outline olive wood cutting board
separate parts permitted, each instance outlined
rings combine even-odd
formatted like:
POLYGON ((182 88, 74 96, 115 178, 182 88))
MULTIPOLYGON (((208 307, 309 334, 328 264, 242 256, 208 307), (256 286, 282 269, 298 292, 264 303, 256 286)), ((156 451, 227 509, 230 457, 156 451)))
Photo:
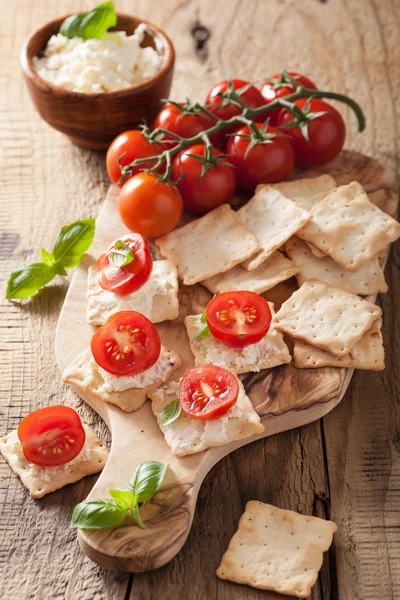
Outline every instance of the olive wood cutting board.
MULTIPOLYGON (((247 392, 265 427, 265 431, 260 435, 181 458, 172 455, 159 428, 148 400, 138 411, 127 413, 99 399, 91 403, 92 408, 102 417, 110 429, 112 437, 111 452, 107 463, 89 496, 107 498, 109 489, 126 486, 131 472, 141 463, 148 460, 156 460, 170 465, 161 490, 141 510, 146 527, 143 531, 131 522, 100 530, 80 530, 78 535, 81 546, 89 558, 106 568, 135 572, 153 569, 161 566, 173 558, 183 545, 189 533, 195 509, 198 492, 203 479, 217 461, 236 449, 255 440, 303 425, 323 417, 337 405, 343 397, 353 374, 353 369, 336 368, 298 369, 289 364, 242 377, 247 392)), ((67 294, 57 327, 55 347, 58 366, 62 372, 89 344, 94 330, 85 322, 87 269, 111 241, 128 232, 120 220, 117 206, 118 188, 111 186, 97 222, 95 239, 90 251, 76 270, 67 294)), ((372 202, 393 216, 396 214, 398 200, 395 176, 374 159, 351 151, 343 151, 341 155, 327 167, 297 174, 298 178, 329 173, 342 185, 357 180, 364 186, 372 202)), ((194 364, 183 321, 186 314, 197 314, 202 311, 212 295, 198 283, 192 287, 181 286, 180 295, 181 313, 178 320, 157 325, 163 344, 181 354, 184 360, 182 367, 172 375, 177 379, 194 364)), ((296 288, 296 284, 291 280, 264 294, 266 298, 275 302, 276 309, 296 288)))

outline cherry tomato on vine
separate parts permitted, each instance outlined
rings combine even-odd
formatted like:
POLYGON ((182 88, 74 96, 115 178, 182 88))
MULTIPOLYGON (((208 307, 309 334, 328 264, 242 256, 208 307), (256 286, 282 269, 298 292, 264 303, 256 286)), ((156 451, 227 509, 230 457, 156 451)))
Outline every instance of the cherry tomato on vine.
MULTIPOLYGON (((215 120, 204 112, 200 111, 196 112, 188 107, 188 113, 171 103, 166 105, 157 115, 152 128, 163 128, 183 138, 188 139, 210 128, 215 124, 215 120)), ((220 134, 210 137, 211 142, 215 145, 223 145, 224 140, 224 136, 220 134)), ((164 140, 171 140, 165 145, 167 149, 175 146, 178 142, 173 142, 173 137, 163 136, 164 140)), ((185 108, 185 103, 178 103, 183 109, 185 108)))
POLYGON ((122 221, 130 230, 146 237, 153 238, 164 235, 173 229, 177 224, 182 214, 183 206, 181 195, 177 188, 162 182, 157 182, 156 176, 152 173, 141 172, 127 180, 120 192, 118 208, 122 221))
POLYGON ((145 371, 154 365, 159 358, 161 347, 160 337, 155 327, 148 318, 136 311, 127 310, 114 313, 94 334, 91 341, 91 349, 95 362, 108 372, 118 376, 126 376, 138 374, 145 371))
MULTIPOLYGON (((276 74, 262 84, 261 93, 264 98, 265 103, 269 104, 275 100, 287 96, 295 91, 295 86, 291 84, 286 84, 283 82, 280 74, 276 74)), ((316 85, 307 77, 296 72, 289 72, 289 75, 296 79, 299 84, 310 89, 317 89, 316 85)), ((268 112, 268 116, 272 125, 276 125, 278 116, 281 109, 279 107, 268 112)))
POLYGON ((231 291, 218 294, 208 303, 206 310, 206 321, 212 335, 227 345, 236 348, 241 348, 259 341, 267 334, 272 319, 272 315, 267 301, 262 296, 250 291, 231 291))
POLYGON ((221 367, 214 365, 203 365, 191 369, 184 375, 180 383, 179 398, 182 410, 186 413, 195 418, 208 420, 218 418, 226 414, 231 407, 236 403, 239 393, 239 387, 237 378, 229 371, 221 367))
MULTIPOLYGON (((304 168, 312 168, 321 166, 326 164, 333 160, 340 152, 344 144, 346 133, 345 124, 341 115, 336 109, 324 101, 317 99, 312 99, 311 103, 307 104, 307 99, 301 99, 294 102, 298 107, 306 110, 308 123, 307 124, 309 141, 307 139, 299 126, 291 127, 282 129, 291 139, 293 143, 296 164, 304 168), (317 115, 312 119, 313 113, 326 113, 317 115)), ((281 127, 291 123, 294 118, 292 114, 285 109, 282 109, 278 117, 278 126, 281 127)))
POLYGON ((79 416, 71 407, 63 406, 50 406, 35 411, 26 416, 21 422, 18 429, 18 435, 25 458, 33 464, 46 467, 62 465, 72 461, 81 451, 85 442, 86 434, 79 416))
MULTIPOLYGON (((219 83, 212 88, 207 95, 205 103, 207 108, 220 119, 227 120, 242 113, 242 109, 238 106, 231 102, 226 103, 226 99, 218 95, 228 93, 230 88, 238 92, 241 101, 249 108, 256 108, 265 105, 265 101, 260 91, 248 82, 240 79, 234 79, 230 81, 226 80, 219 83), (245 86, 249 86, 247 90, 245 86), (241 88, 244 91, 240 92, 241 88)), ((268 115, 262 114, 252 120, 256 121, 263 122, 268 115)), ((239 127, 233 127, 223 131, 225 134, 233 131, 239 127)))
POLYGON ((101 255, 97 261, 97 268, 100 272, 99 283, 103 289, 111 291, 116 294, 123 295, 129 294, 137 290, 144 285, 149 278, 152 271, 152 266, 153 262, 150 250, 146 240, 139 234, 132 233, 121 237, 114 241, 101 255), (133 259, 129 264, 122 266, 116 266, 109 258, 119 250, 116 247, 119 241, 124 244, 133 252, 133 259))
POLYGON ((253 191, 258 184, 279 182, 288 178, 293 171, 295 157, 291 139, 276 128, 269 125, 265 127, 257 122, 255 125, 261 132, 265 132, 266 139, 255 145, 249 150, 252 138, 250 129, 246 126, 238 130, 235 135, 230 137, 226 149, 230 161, 235 167, 238 185, 244 190, 253 191))
POLYGON ((235 171, 221 151, 212 147, 207 152, 205 144, 197 144, 187 148, 174 159, 171 177, 173 181, 178 181, 177 186, 181 194, 186 209, 200 213, 205 213, 229 201, 236 188, 236 176, 235 171), (200 160, 196 159, 192 155, 200 156, 200 160), (207 160, 207 153, 209 158, 209 162, 202 162, 207 160), (206 169, 203 175, 202 170, 206 169))
MULTIPOLYGON (((141 130, 130 130, 122 133, 114 139, 108 149, 106 157, 106 166, 109 177, 114 184, 123 185, 117 183, 121 175, 121 171, 117 160, 121 157, 121 163, 124 167, 136 159, 144 158, 158 155, 162 153, 165 148, 159 143, 153 143, 148 141, 141 130)), ((145 169, 153 168, 157 161, 147 161, 131 170, 133 175, 145 169)))

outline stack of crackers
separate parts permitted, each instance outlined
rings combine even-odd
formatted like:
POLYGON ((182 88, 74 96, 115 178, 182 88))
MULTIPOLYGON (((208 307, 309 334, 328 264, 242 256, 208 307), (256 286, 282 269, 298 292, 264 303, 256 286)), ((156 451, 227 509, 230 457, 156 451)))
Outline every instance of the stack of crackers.
POLYGON ((191 285, 199 282, 214 294, 232 290, 249 290, 262 294, 291 277, 296 277, 299 288, 282 306, 274 317, 273 327, 292 337, 294 363, 297 368, 314 368, 324 366, 380 370, 384 368, 384 352, 381 333, 381 310, 373 301, 377 293, 387 291, 382 265, 389 244, 400 236, 400 224, 372 203, 358 181, 340 187, 329 174, 315 178, 260 186, 251 200, 236 212, 228 205, 223 205, 199 219, 193 221, 156 241, 162 255, 174 263, 184 284, 191 285))

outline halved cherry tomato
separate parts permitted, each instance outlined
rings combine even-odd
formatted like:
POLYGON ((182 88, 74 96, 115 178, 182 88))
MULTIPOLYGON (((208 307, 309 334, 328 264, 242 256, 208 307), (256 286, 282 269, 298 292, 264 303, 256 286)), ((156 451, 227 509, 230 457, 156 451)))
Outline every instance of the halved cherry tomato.
POLYGON ((79 416, 74 409, 64 406, 50 406, 35 411, 26 416, 21 422, 18 429, 18 435, 25 458, 32 463, 41 466, 54 466, 66 464, 74 459, 81 451, 85 443, 86 435, 79 416))
MULTIPOLYGON (((119 158, 122 166, 128 165, 134 160, 158 155, 162 153, 164 149, 163 144, 149 142, 144 136, 142 131, 138 130, 128 130, 117 136, 112 142, 108 149, 106 157, 106 166, 108 174, 112 182, 116 184, 120 178, 121 172, 118 162, 119 158)), ((133 175, 145 169, 152 168, 156 163, 155 159, 154 161, 147 161, 136 167, 131 171, 133 175)), ((122 186, 122 183, 117 185, 122 186)))
MULTIPOLYGON (((303 132, 300 127, 296 126, 282 129, 292 140, 295 154, 296 165, 305 168, 313 168, 325 165, 334 159, 340 152, 344 144, 346 133, 346 128, 342 117, 338 111, 332 106, 321 100, 314 98, 309 106, 309 116, 313 113, 317 113, 316 117, 307 123, 309 140, 306 139, 303 132)), ((278 118, 278 126, 281 127, 291 123, 295 117, 285 109, 281 109, 278 118)), ((307 99, 299 99, 293 103, 302 109, 306 108, 307 99)))
MULTIPOLYGON (((165 129, 183 138, 187 139, 199 134, 215 125, 215 120, 200 110, 191 114, 187 114, 183 111, 173 104, 167 104, 157 115, 152 128, 160 128, 165 129)), ((224 136, 220 134, 213 135, 210 139, 213 144, 218 146, 223 145, 224 136)), ((170 148, 179 143, 169 136, 164 136, 163 140, 169 140, 165 147, 170 148)), ((178 103, 184 108, 186 103, 178 103)))
POLYGON ((212 335, 225 344, 232 347, 239 348, 258 342, 266 335, 269 329, 272 317, 268 302, 259 295, 250 291, 231 291, 216 295, 208 304, 206 310, 206 321, 212 335))
POLYGON ((101 255, 97 261, 97 268, 100 272, 99 283, 102 288, 113 292, 116 294, 123 295, 131 293, 139 289, 149 278, 152 271, 152 258, 150 250, 146 240, 139 234, 132 233, 127 235, 122 236, 113 242, 101 255), (109 259, 110 255, 115 249, 115 245, 117 241, 121 241, 131 249, 134 257, 132 262, 122 267, 118 267, 111 263, 109 259))
MULTIPOLYGON (((276 128, 268 125, 266 129, 266 136, 270 138, 255 145, 249 151, 250 139, 250 129, 246 126, 240 129, 233 135, 229 139, 226 150, 230 161, 235 168, 238 185, 243 189, 252 192, 259 183, 272 183, 282 181, 288 178, 294 169, 295 157, 291 139, 276 128)), ((256 123, 258 129, 263 129, 263 125, 256 123)))
MULTIPOLYGON (((266 103, 269 104, 275 100, 287 96, 295 91, 295 86, 291 84, 286 84, 282 83, 280 74, 275 74, 262 85, 261 93, 266 103)), ((289 72, 289 75, 296 79, 299 84, 307 88, 313 89, 317 89, 317 86, 307 77, 296 72, 289 72)), ((271 125, 276 125, 279 113, 281 109, 279 106, 278 108, 271 110, 267 115, 270 119, 271 125)))
POLYGON ((203 365, 191 369, 185 374, 180 383, 179 398, 181 406, 183 411, 193 417, 199 419, 215 419, 224 415, 236 403, 239 392, 239 387, 237 378, 230 371, 215 365, 203 365))
POLYGON ((156 176, 152 173, 141 172, 130 178, 123 186, 120 193, 118 206, 120 215, 123 222, 129 229, 146 237, 153 238, 164 235, 173 229, 177 224, 182 214, 183 208, 182 199, 178 189, 161 181, 157 183, 156 176))
POLYGON ((185 208, 198 213, 205 213, 229 201, 235 191, 236 185, 235 169, 229 163, 229 158, 224 158, 222 151, 212 147, 212 161, 203 176, 203 163, 190 155, 204 157, 206 153, 206 148, 204 144, 196 144, 179 153, 174 160, 171 177, 173 181, 178 181, 177 186, 182 196, 185 208))
POLYGON ((161 346, 160 337, 155 327, 148 318, 136 311, 122 311, 114 314, 96 332, 91 339, 91 349, 95 362, 108 372, 118 376, 125 376, 138 374, 145 371, 154 365, 159 358, 161 346))

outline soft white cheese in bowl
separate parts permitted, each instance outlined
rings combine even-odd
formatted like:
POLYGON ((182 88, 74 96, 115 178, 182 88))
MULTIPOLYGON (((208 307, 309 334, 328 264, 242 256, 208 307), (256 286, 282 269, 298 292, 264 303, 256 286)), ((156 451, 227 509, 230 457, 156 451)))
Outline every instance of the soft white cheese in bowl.
POLYGON ((54 85, 70 91, 88 93, 111 92, 125 89, 139 84, 155 75, 160 69, 162 62, 162 57, 153 47, 141 47, 146 31, 146 25, 140 24, 131 36, 124 31, 105 33, 102 39, 84 39, 77 37, 70 39, 59 33, 50 38, 42 56, 33 58, 33 66, 40 77, 54 85))

